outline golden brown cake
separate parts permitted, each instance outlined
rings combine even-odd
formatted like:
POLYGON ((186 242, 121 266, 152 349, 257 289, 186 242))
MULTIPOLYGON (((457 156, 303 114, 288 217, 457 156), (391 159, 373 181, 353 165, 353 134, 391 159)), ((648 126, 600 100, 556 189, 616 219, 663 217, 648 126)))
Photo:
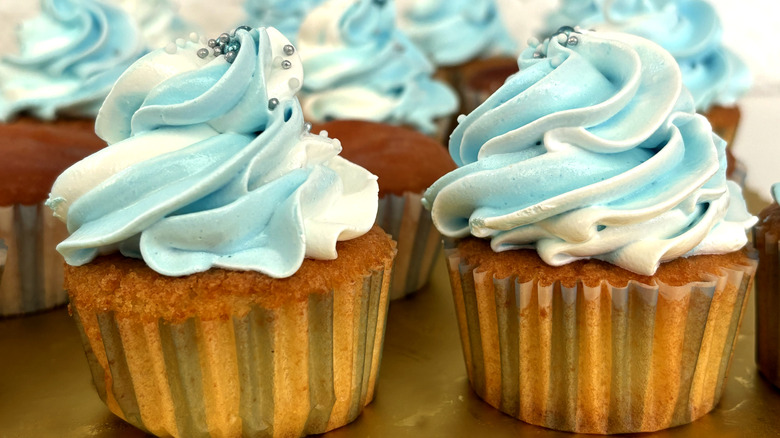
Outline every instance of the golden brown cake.
POLYGON ((66 266, 66 286, 71 297, 71 312, 76 317, 98 393, 112 412, 136 426, 159 436, 192 436, 206 430, 213 436, 234 436, 258 434, 265 436, 293 436, 322 433, 354 420, 373 397, 380 360, 388 298, 388 285, 395 248, 394 242, 376 226, 368 234, 338 244, 339 257, 333 261, 306 260, 293 277, 276 280, 256 272, 215 269, 183 277, 165 277, 149 269, 142 261, 116 255, 99 258, 83 267, 66 266))
POLYGON ((318 133, 325 129, 330 137, 339 139, 342 145, 341 156, 365 168, 378 176, 380 200, 377 223, 398 242, 398 253, 395 264, 391 289, 391 299, 400 298, 420 289, 427 283, 441 244, 441 236, 433 226, 429 212, 423 208, 420 201, 424 190, 440 177, 456 167, 444 148, 429 137, 408 128, 363 121, 334 121, 312 126, 312 132, 318 133))
POLYGON ((737 130, 741 116, 741 113, 738 106, 726 107, 714 105, 704 114, 712 126, 714 132, 726 141, 728 146, 732 146, 737 130))
POLYGON ((0 162, 0 239, 4 239, 8 247, 8 258, 4 276, 0 282, 0 317, 33 312, 50 308, 66 303, 67 296, 62 287, 62 258, 53 248, 68 235, 64 225, 52 217, 50 211, 43 204, 57 175, 74 163, 105 146, 105 142, 94 133, 94 120, 84 119, 62 119, 52 122, 45 122, 23 116, 9 123, 0 123, 0 148, 3 152, 3 158, 0 162))
POLYGON ((719 401, 756 266, 755 258, 746 250, 722 255, 706 255, 681 258, 662 264, 654 276, 642 276, 598 260, 576 261, 560 267, 549 266, 532 250, 518 250, 495 253, 485 240, 471 238, 462 240, 448 252, 448 262, 469 379, 478 395, 497 409, 532 424, 581 433, 623 433, 627 431, 653 431, 691 422, 712 410, 719 401))
POLYGON ((519 68, 517 59, 512 57, 496 57, 482 60, 475 60, 465 65, 460 72, 459 83, 459 88, 461 96, 461 113, 466 114, 472 111, 503 85, 507 78, 513 74, 518 72, 519 68))

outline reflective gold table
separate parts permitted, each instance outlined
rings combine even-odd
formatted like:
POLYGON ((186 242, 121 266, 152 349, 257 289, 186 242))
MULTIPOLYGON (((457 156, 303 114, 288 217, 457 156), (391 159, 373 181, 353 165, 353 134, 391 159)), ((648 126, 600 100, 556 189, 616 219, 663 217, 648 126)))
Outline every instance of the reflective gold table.
MULTIPOLYGON (((574 436, 525 424, 503 414, 484 403, 469 389, 446 271, 441 257, 428 287, 407 299, 391 303, 377 398, 354 423, 325 435, 329 437, 445 437, 574 436)), ((0 320, 0 438, 30 437, 143 437, 144 433, 126 424, 108 411, 95 392, 76 328, 64 307, 47 313, 19 318, 0 320)), ((645 436, 681 437, 696 436, 780 436, 780 392, 759 376, 754 363, 754 309, 751 302, 742 325, 726 389, 720 405, 710 414, 692 424, 645 436)))

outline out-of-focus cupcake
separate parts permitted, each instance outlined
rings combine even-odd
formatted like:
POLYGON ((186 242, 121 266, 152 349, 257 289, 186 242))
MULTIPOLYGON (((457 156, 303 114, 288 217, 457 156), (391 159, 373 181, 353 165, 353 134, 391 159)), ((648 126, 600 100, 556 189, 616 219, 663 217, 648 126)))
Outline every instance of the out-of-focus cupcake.
POLYGON ((352 421, 372 399, 381 356, 389 279, 396 244, 373 223, 377 205, 377 176, 338 156, 338 141, 306 132, 300 105, 295 97, 302 80, 301 63, 289 42, 275 28, 239 29, 225 42, 234 56, 214 56, 199 44, 154 51, 131 66, 118 81, 103 105, 95 129, 110 145, 66 170, 56 181, 48 204, 68 225, 71 235, 57 247, 67 261, 65 281, 98 393, 112 412, 134 425, 158 436, 294 436, 321 433, 352 421), (278 59, 292 63, 285 69, 278 59))
POLYGON ((114 0, 133 17, 139 27, 148 47, 152 49, 162 48, 180 38, 188 38, 191 33, 200 31, 197 26, 184 20, 178 13, 178 8, 168 0, 114 0))
POLYGON ((756 276, 756 359, 760 373, 775 386, 780 387, 780 322, 777 316, 780 309, 780 209, 777 202, 780 198, 780 184, 775 184, 772 188, 773 203, 762 211, 759 215, 759 221, 753 230, 754 244, 758 250, 760 262, 756 276))
POLYGON ((453 241, 447 257, 469 380, 476 393, 492 406, 523 421, 555 429, 588 433, 624 433, 657 430, 691 422, 712 410, 719 401, 756 266, 755 256, 746 247, 746 231, 756 220, 747 211, 739 187, 725 179, 725 143, 713 133, 704 116, 695 114, 692 98, 683 86, 680 71, 672 56, 651 41, 625 34, 571 32, 557 35, 520 55, 521 71, 471 114, 462 119, 451 137, 450 154, 460 167, 435 183, 423 196, 438 229, 453 241))
POLYGON ((449 86, 432 78, 433 68, 419 49, 395 26, 393 1, 377 2, 369 0, 329 0, 310 12, 301 27, 298 44, 306 76, 300 97, 306 119, 315 123, 337 120, 364 120, 411 127, 442 142, 449 134, 452 119, 458 107, 457 96, 449 86))
POLYGON ((438 76, 450 82, 460 93, 462 102, 461 112, 468 112, 472 110, 504 82, 507 77, 518 70, 516 59, 519 47, 509 34, 501 18, 499 7, 494 0, 398 0, 398 26, 425 54, 438 69, 438 76))
POLYGON ((14 315, 47 309, 64 303, 67 297, 62 287, 62 260, 53 247, 66 235, 64 227, 54 220, 42 204, 56 175, 81 158, 105 146, 104 142, 94 134, 93 122, 101 103, 122 71, 145 52, 144 45, 138 30, 130 17, 116 7, 92 0, 44 0, 39 16, 23 24, 19 29, 20 53, 0 59, 0 150, 4 156, 0 163, 0 238, 5 238, 9 255, 5 274, 0 285, 0 316, 14 315))
POLYGON ((243 22, 255 27, 265 27, 272 26, 277 29, 294 44, 297 44, 298 35, 301 24, 309 12, 325 0, 245 0, 244 5, 244 10, 246 13, 246 20, 243 22))
POLYGON ((421 200, 424 190, 445 174, 456 167, 444 148, 437 142, 409 128, 364 121, 334 121, 315 125, 311 132, 326 131, 328 136, 339 139, 342 146, 341 156, 367 169, 379 178, 379 204, 376 223, 396 240, 398 251, 395 261, 391 284, 390 299, 401 298, 424 287, 430 276, 441 245, 441 236, 432 223, 430 213, 422 207, 421 200))
POLYGON ((551 30, 564 26, 579 26, 601 30, 619 31, 638 35, 656 42, 672 54, 678 62, 682 72, 683 82, 693 96, 697 112, 704 114, 713 126, 713 131, 731 145, 735 136, 740 114, 736 102, 750 87, 752 80, 747 66, 732 52, 722 45, 722 24, 714 8, 704 0, 654 0, 638 2, 631 0, 608 1, 604 0, 563 0, 559 9, 548 18, 551 30))

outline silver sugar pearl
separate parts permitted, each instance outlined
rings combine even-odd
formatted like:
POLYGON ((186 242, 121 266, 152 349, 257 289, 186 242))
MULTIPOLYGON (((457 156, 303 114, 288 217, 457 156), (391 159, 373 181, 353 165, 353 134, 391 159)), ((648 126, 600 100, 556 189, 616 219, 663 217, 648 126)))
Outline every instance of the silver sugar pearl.
POLYGON ((208 47, 213 48, 217 46, 217 41, 214 39, 209 39, 207 43, 208 47))
POLYGON ((284 69, 289 69, 292 67, 292 63, 289 60, 285 60, 281 62, 281 67, 284 69))
POLYGON ((274 110, 279 104, 279 100, 276 98, 271 98, 268 102, 268 109, 270 110, 274 110))
POLYGON ((564 45, 566 44, 567 38, 568 38, 566 34, 557 34, 556 38, 559 44, 564 45))
POLYGON ((304 128, 306 132, 310 132, 312 128, 312 124, 309 122, 305 122, 304 124, 304 128))
POLYGON ((557 34, 564 34, 568 36, 571 33, 576 31, 573 27, 569 26, 562 26, 554 33, 557 34))
POLYGON ((574 46, 578 44, 579 40, 576 36, 570 36, 567 41, 567 45, 574 46))
POLYGON ((202 48, 197 51, 197 56, 202 59, 207 57, 209 54, 209 53, 208 49, 204 48, 202 48))
POLYGON ((252 30, 251 26, 243 25, 242 26, 238 26, 234 31, 234 35, 237 31, 242 30, 246 31, 248 32, 252 30))
POLYGON ((283 47, 283 49, 284 53, 289 56, 294 54, 295 53, 295 49, 293 45, 288 44, 283 47))
POLYGON ((214 55, 217 56, 221 55, 222 54, 222 50, 221 47, 215 47, 213 50, 214 55))
POLYGON ((218 40, 220 43, 224 44, 228 43, 230 39, 230 35, 226 33, 221 33, 223 34, 219 35, 218 40))
POLYGON ((235 51, 230 51, 225 54, 225 60, 229 63, 233 63, 235 60, 237 56, 237 52, 235 51))

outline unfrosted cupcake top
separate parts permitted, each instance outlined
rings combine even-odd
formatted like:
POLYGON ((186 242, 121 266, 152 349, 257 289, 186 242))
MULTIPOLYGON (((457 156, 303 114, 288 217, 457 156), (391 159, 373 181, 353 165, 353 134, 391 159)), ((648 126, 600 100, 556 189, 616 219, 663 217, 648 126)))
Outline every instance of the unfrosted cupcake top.
POLYGON ((187 23, 178 13, 177 8, 168 0, 117 0, 122 7, 133 17, 140 28, 147 45, 152 49, 161 48, 178 38, 185 38, 196 29, 191 23, 187 23))
POLYGON ((7 121, 21 112, 26 111, 41 119, 52 119, 58 114, 62 115, 94 117, 107 94, 118 77, 127 67, 146 52, 142 37, 134 21, 119 8, 94 0, 43 0, 40 16, 24 23, 19 30, 20 54, 0 59, 0 121, 7 121))
POLYGON ((569 30, 521 53, 521 71, 510 79, 470 115, 462 117, 450 140, 450 154, 460 167, 435 183, 425 194, 423 203, 431 209, 435 226, 449 237, 475 236, 490 239, 494 251, 534 247, 545 262, 556 267, 583 258, 597 258, 643 275, 652 275, 661 262, 688 255, 732 252, 746 245, 746 231, 756 220, 747 211, 739 187, 725 179, 726 162, 723 141, 714 134, 705 118, 694 113, 693 101, 682 85, 681 74, 674 59, 657 44, 632 35, 590 32, 582 34, 569 30))
POLYGON ((697 110, 706 111, 713 105, 732 106, 751 86, 751 75, 746 65, 732 52, 722 46, 722 25, 714 8, 704 0, 647 0, 643 1, 627 0, 563 0, 561 8, 549 17, 549 25, 554 28, 565 25, 576 25, 599 30, 624 32, 638 35, 656 42, 672 54, 679 64, 682 74, 683 82, 693 96, 697 110))
POLYGON ((368 0, 330 0, 314 10, 307 16, 299 36, 299 46, 307 77, 302 90, 301 100, 306 118, 317 123, 337 119, 354 119, 408 125, 428 134, 433 134, 436 129, 435 120, 452 114, 457 108, 457 96, 447 85, 432 79, 433 68, 422 53, 395 27, 393 3, 368 0))
POLYGON ((473 59, 494 55, 515 55, 518 50, 518 45, 510 36, 501 20, 495 0, 398 0, 399 14, 399 26, 435 65, 448 66, 462 64, 473 59))
POLYGON ((297 42, 298 34, 302 23, 308 12, 325 0, 246 0, 244 3, 244 8, 247 14, 247 23, 256 26, 272 26, 276 28, 286 36, 292 42, 297 42))
POLYGON ((371 228, 376 214, 378 189, 375 175, 339 157, 339 141, 309 133, 304 124, 301 109, 295 95, 302 81, 302 67, 295 48, 274 28, 249 30, 240 27, 233 36, 223 35, 226 55, 215 57, 199 43, 185 42, 152 52, 135 63, 121 76, 100 110, 95 131, 110 145, 69 168, 56 180, 47 204, 66 222, 71 235, 57 247, 70 265, 85 265, 99 254, 119 249, 125 256, 142 258, 155 272, 178 277, 214 267, 262 272, 272 277, 287 277, 295 273, 305 257, 331 259, 336 257, 335 242, 360 236, 371 228))

